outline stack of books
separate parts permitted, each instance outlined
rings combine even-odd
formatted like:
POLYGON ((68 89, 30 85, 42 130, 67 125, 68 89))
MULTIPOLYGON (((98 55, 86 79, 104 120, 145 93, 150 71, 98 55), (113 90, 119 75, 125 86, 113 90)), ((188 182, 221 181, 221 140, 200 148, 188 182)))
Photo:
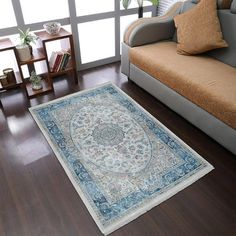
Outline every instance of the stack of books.
POLYGON ((58 72, 64 70, 65 70, 66 67, 69 61, 70 57, 70 53, 67 51, 61 50, 63 51, 53 51, 50 58, 49 63, 49 67, 50 65, 51 72, 58 72))

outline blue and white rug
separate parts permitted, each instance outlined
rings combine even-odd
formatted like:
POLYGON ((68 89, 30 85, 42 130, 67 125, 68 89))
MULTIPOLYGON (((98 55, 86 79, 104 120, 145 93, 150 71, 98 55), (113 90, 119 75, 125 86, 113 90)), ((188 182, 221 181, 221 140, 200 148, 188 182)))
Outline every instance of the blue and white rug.
POLYGON ((191 184, 212 170, 212 166, 189 147, 127 95, 114 85, 109 83, 96 88, 80 92, 37 106, 30 108, 30 112, 48 141, 69 178, 101 231, 106 235, 133 220, 191 184))

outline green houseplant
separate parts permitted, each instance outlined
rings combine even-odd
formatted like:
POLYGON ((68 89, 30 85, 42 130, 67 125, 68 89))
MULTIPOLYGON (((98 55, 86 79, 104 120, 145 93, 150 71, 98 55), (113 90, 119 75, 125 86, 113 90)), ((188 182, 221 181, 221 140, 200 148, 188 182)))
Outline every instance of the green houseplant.
POLYGON ((19 59, 22 61, 26 61, 31 59, 33 53, 32 52, 32 48, 31 43, 36 43, 37 37, 31 33, 30 32, 30 28, 26 29, 28 30, 23 31, 22 29, 18 29, 19 31, 19 36, 20 44, 16 45, 17 52, 18 52, 19 59))
POLYGON ((21 43, 22 44, 30 46, 31 43, 34 43, 35 45, 37 38, 37 36, 36 36, 31 33, 30 32, 30 28, 29 28, 25 31, 24 31, 20 29, 18 29, 19 31, 21 43))
POLYGON ((21 43, 21 45, 27 45, 29 48, 32 56, 32 48, 31 43, 34 43, 35 45, 37 38, 37 36, 36 36, 31 33, 30 32, 30 28, 26 29, 25 31, 21 29, 17 29, 19 30, 19 35, 21 43))
MULTIPOLYGON (((136 0, 138 4, 139 7, 138 12, 138 17, 141 18, 143 17, 143 1, 146 1, 144 0, 136 0)), ((128 8, 132 0, 121 0, 122 2, 123 7, 126 9, 128 8)), ((159 2, 159 0, 145 0, 151 2, 154 6, 158 6, 159 2)))
POLYGON ((32 71, 30 76, 29 81, 30 81, 32 85, 32 89, 34 90, 38 90, 42 89, 42 80, 41 76, 37 75, 35 71, 32 71))

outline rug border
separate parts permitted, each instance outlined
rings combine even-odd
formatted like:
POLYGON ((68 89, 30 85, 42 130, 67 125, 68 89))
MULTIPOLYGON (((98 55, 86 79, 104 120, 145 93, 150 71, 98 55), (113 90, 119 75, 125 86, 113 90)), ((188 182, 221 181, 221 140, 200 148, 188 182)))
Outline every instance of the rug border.
POLYGON ((140 105, 132 98, 123 91, 117 86, 111 82, 107 82, 91 88, 73 93, 53 100, 45 103, 34 106, 29 108, 29 111, 52 149, 61 165, 66 173, 72 184, 80 197, 100 230, 104 235, 108 235, 116 230, 129 223, 153 208, 176 194, 192 184, 215 168, 182 140, 178 137, 151 114, 140 105), (106 86, 110 85, 117 90, 128 99, 132 102, 140 109, 150 116, 156 122, 166 131, 169 133, 185 147, 193 152, 198 158, 206 163, 206 167, 175 186, 173 188, 162 194, 156 199, 151 200, 148 205, 146 205, 132 213, 124 217, 120 220, 108 227, 103 227, 101 224, 89 202, 86 198, 80 187, 75 181, 73 176, 61 157, 60 154, 54 146, 50 139, 48 135, 44 130, 37 117, 33 112, 33 110, 59 101, 68 98, 97 89, 106 86))

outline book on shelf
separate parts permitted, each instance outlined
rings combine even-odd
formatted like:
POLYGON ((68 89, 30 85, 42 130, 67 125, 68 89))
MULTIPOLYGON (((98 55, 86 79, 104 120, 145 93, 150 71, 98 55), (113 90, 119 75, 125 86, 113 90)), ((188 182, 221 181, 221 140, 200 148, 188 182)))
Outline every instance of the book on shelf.
POLYGON ((55 63, 57 56, 57 52, 53 51, 50 57, 49 61, 49 65, 52 71, 52 69, 55 63))
POLYGON ((70 55, 67 51, 63 53, 63 56, 59 65, 58 70, 59 71, 64 70, 66 67, 68 63, 70 56, 70 55))
POLYGON ((71 54, 67 51, 63 50, 62 51, 52 52, 51 56, 50 57, 49 64, 51 71, 52 72, 56 72, 61 71, 65 69, 69 61, 70 55, 71 54))
POLYGON ((58 72, 60 67, 60 65, 63 59, 64 54, 62 52, 58 52, 57 55, 57 62, 56 60, 53 68, 53 72, 58 72))

